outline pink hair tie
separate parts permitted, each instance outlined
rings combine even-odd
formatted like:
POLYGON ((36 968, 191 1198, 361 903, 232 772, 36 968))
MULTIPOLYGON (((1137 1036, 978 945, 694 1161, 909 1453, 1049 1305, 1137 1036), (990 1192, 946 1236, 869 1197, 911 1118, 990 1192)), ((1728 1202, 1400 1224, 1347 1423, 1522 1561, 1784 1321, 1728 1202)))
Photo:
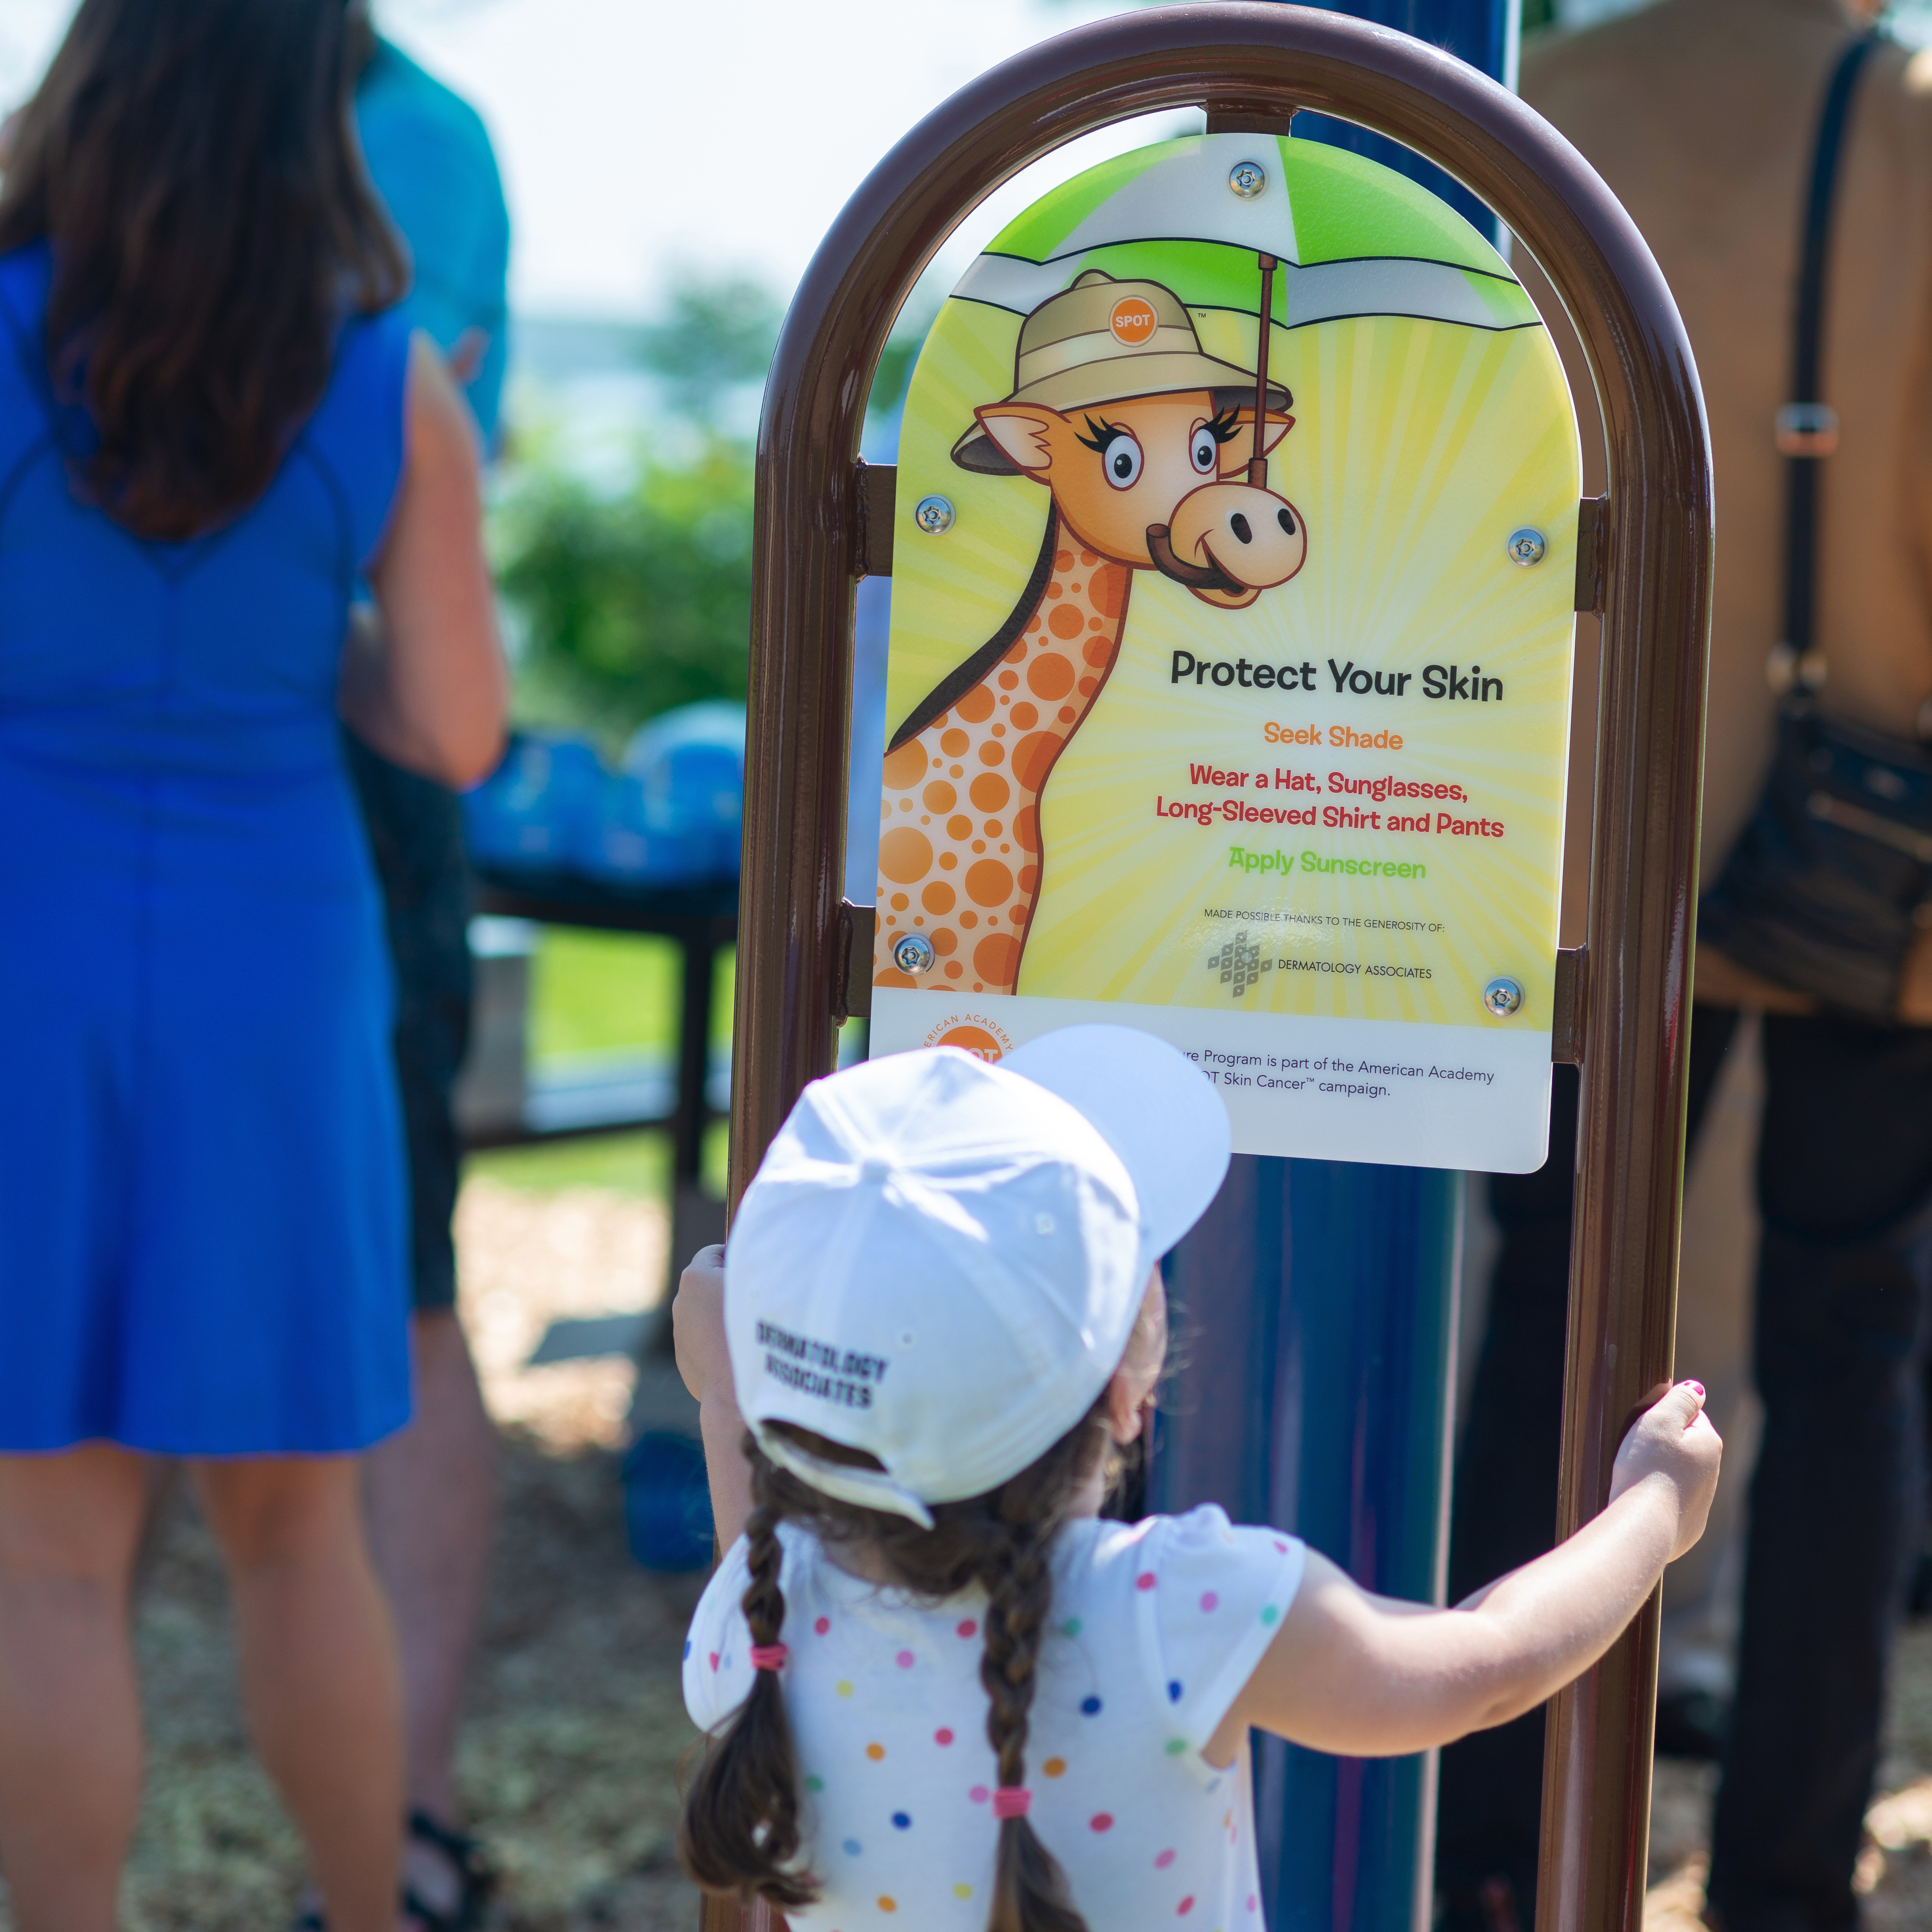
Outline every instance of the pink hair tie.
POLYGON ((749 1655, 755 1671, 776 1673, 781 1671, 788 1657, 788 1647, 782 1643, 766 1646, 754 1645, 750 1647, 749 1655))
POLYGON ((1030 1809, 1031 1794, 1029 1790, 1023 1786, 1000 1786, 992 1793, 992 1808, 994 1816, 1000 1821, 1026 1817, 1030 1809))

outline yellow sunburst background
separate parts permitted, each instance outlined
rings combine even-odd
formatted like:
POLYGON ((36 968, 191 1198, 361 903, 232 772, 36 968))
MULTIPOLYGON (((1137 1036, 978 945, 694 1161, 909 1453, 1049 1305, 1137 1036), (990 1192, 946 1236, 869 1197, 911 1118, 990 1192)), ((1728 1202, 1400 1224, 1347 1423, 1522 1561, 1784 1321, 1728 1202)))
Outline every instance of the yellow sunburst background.
MULTIPOLYGON (((1541 327, 1490 330, 1406 316, 1367 316, 1270 331, 1270 374, 1294 392, 1296 424, 1270 458, 1269 480, 1302 514, 1310 540, 1302 572, 1240 612, 1214 610, 1150 571, 1136 573, 1121 652, 1104 692, 1054 770, 1042 806, 1042 880, 1018 988, 1022 995, 1225 1008, 1229 991, 1208 962, 1246 914, 1266 957, 1429 969, 1428 979, 1271 970, 1240 1001, 1249 1010, 1493 1025, 1478 996, 1491 977, 1507 974, 1525 988, 1522 1024, 1546 1028, 1551 1010, 1571 659, 1579 443, 1561 366, 1541 327), (1282 770, 1461 784, 1468 806, 1388 803, 1382 812, 1446 809, 1504 822, 1504 838, 1222 824, 1156 817, 1154 800, 1246 798, 1253 804, 1372 806, 1366 798, 1191 785, 1191 761, 1255 773, 1282 770), (1176 648, 1214 658, 1319 666, 1319 695, 1173 684, 1168 671, 1176 648), (1231 868, 1231 847, 1426 864, 1426 878, 1400 880, 1231 868), (1502 703, 1431 702, 1420 694, 1422 666, 1479 664, 1505 686, 1502 703), (1265 724, 1400 732, 1401 751, 1336 751, 1265 743, 1265 724), (1334 697, 1328 659, 1413 675, 1403 698, 1334 697), (1527 569, 1509 559, 1505 539, 1524 525, 1546 534, 1547 556, 1527 569), (1330 922, 1420 921, 1420 932, 1330 922)), ((1020 316, 986 304, 952 300, 942 310, 914 372, 902 436, 888 683, 888 731, 1013 609, 1037 554, 1048 498, 1037 484, 964 472, 949 457, 974 406, 1010 393, 1020 316), (914 506, 930 492, 956 505, 954 526, 932 537, 912 523, 914 506)), ((1194 311, 1205 351, 1252 368, 1257 323, 1220 310, 1194 311)))

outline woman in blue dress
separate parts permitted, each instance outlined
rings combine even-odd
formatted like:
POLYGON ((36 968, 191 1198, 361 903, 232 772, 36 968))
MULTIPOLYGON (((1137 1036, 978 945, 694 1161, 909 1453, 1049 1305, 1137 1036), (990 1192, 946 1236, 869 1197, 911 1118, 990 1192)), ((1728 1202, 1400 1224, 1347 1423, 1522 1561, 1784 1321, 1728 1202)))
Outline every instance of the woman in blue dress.
POLYGON ((338 714, 393 760, 464 784, 494 762, 505 710, 469 418, 436 356, 386 310, 406 286, 406 260, 368 190, 349 121, 345 0, 86 0, 15 133, 0 203, 0 1861, 20 1932, 110 1932, 140 1786, 140 1725, 127 1604, 152 1453, 186 1457, 230 1570, 253 1734, 305 1838, 332 1932, 394 1932, 403 1791, 393 1642, 362 1542, 355 1455, 407 1419, 407 1235, 380 906, 338 745, 338 714), (346 650, 351 603, 367 585, 382 614, 346 650))

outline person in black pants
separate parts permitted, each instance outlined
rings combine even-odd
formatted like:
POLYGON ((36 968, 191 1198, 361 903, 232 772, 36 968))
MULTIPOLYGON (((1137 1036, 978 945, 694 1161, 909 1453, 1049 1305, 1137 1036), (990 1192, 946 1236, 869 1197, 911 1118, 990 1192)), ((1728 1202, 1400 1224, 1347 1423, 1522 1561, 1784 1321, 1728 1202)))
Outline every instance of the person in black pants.
POLYGON ((479 1846, 452 1822, 459 1815, 453 1760, 463 1695, 480 1616, 494 1518, 497 1447, 457 1311, 458 1282, 452 1222, 461 1179, 462 1144, 452 1112, 452 1092, 469 1044, 473 971, 466 938, 473 894, 458 797, 445 787, 389 762, 346 731, 344 743, 382 890, 397 989, 394 1046, 409 1166, 416 1413, 410 1429, 376 1446, 365 1458, 365 1499, 372 1550, 396 1621, 404 1671, 409 1797, 405 1870, 412 1930, 463 1932, 477 1924, 494 1879, 479 1846))
MULTIPOLYGON (((478 1846, 464 1832, 454 1763, 466 1678, 480 1627, 496 1510, 497 1444, 458 1312, 452 1218, 460 1184, 461 1148, 452 1102, 470 1031, 472 967, 466 936, 472 896, 457 796, 352 740, 348 752, 384 897, 396 982, 395 1060, 406 1132, 412 1217, 414 1414, 411 1424, 365 1458, 365 1498, 372 1553, 395 1618, 403 1671, 407 1748, 409 1924, 412 1932, 468 1932, 481 1923, 494 1878, 478 1846)), ((355 113, 374 184, 409 244, 415 269, 410 318, 436 343, 460 386, 486 453, 494 446, 506 365, 508 220, 490 137, 473 108, 376 33, 364 13, 355 113)))
MULTIPOLYGON (((1851 1880, 1877 1760, 1887 1666, 1923 1509, 1922 1392, 1932 1241, 1932 1030, 1774 1013, 1762 1022, 1766 1094, 1756 1183, 1762 1222, 1753 1366, 1766 1416, 1754 1483, 1736 1699, 1714 1822, 1710 1915, 1726 1932, 1821 1932, 1858 1923, 1851 1880)), ((1552 1546, 1555 1529, 1578 1091, 1575 1070, 1557 1072, 1549 1162, 1533 1175, 1491 1177, 1490 1205, 1504 1237, 1456 1485, 1450 1584, 1451 1601, 1552 1546)), ((1442 1768, 1437 1870, 1448 1928, 1533 1924, 1544 1723, 1540 1712, 1447 1749, 1442 1768)), ((1694 1140, 1740 1015, 1700 1004, 1693 1012, 1687 1139, 1694 1140)))
MULTIPOLYGON (((1824 724, 1914 743, 1932 692, 1932 447, 1921 401, 1932 334, 1932 135, 1914 55, 1859 34, 1876 0, 1658 0, 1620 18, 1540 37, 1523 50, 1522 95, 1584 154, 1637 226, 1669 283, 1696 358, 1718 488, 1699 890, 1720 882, 1758 813, 1778 737, 1787 648, 1798 648, 1824 724), (1840 428, 1834 454, 1797 472, 1775 430, 1784 406, 1808 396, 1827 400, 1840 428), (1816 369, 1798 374, 1798 321, 1809 307, 1823 334, 1816 369), (1838 128, 1828 195, 1816 170, 1827 125, 1838 128)), ((1744 931, 1734 903, 1725 951, 1722 891, 1700 916, 1689 1051, 1693 1134, 1742 1010, 1762 1012, 1767 1085, 1756 1185, 1763 1226, 1756 1292, 1755 1376, 1766 1414, 1754 1486, 1734 1715, 1714 1822, 1710 1910, 1727 1932, 1834 1932, 1857 1922, 1851 1880, 1879 1738, 1888 1653, 1916 1523, 1928 1198, 1932 1197, 1932 1030, 1834 1017, 1820 1004, 1860 990, 1805 963, 1821 922, 1793 915, 1790 956, 1744 931)), ((1551 1162, 1540 1176, 1492 1184, 1505 1246, 1456 1500, 1451 1578, 1473 1579, 1545 1547, 1553 1532, 1576 1083, 1564 1076, 1551 1162)), ((1461 1745, 1443 1762, 1440 1872, 1454 1927, 1530 1924, 1542 1750, 1537 1724, 1461 1745)), ((1526 262, 1525 280, 1564 352, 1580 419, 1587 494, 1610 488, 1594 390, 1562 308, 1526 262)), ((1895 1010, 1932 1022, 1932 998, 1901 970, 1895 1010)), ((1828 862, 1786 880, 1795 903, 1833 890, 1828 862)), ((1576 712, 1580 765, 1596 741, 1587 682, 1576 712)), ((1847 873, 1840 911, 1862 904, 1847 873)))

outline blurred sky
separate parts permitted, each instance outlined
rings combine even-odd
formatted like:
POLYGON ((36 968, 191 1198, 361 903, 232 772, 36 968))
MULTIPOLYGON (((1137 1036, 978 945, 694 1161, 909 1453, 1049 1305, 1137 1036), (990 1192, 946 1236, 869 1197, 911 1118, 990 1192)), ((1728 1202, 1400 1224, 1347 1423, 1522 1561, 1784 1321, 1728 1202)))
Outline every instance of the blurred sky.
MULTIPOLYGON (((434 71, 465 93, 482 109, 496 142, 514 220, 512 302, 523 313, 634 318, 652 311, 666 272, 680 260, 715 270, 748 267, 787 296, 842 202, 900 134, 948 94, 986 68, 1049 34, 1122 10, 1130 0, 374 0, 379 25, 434 71)), ((1191 114, 1118 128, 1060 151, 970 218, 946 250, 934 280, 948 284, 1002 222, 1051 184, 1107 154, 1199 123, 1191 114)), ((0 109, 30 92, 76 0, 0 0, 0 109)), ((1558 16, 1574 24, 1630 8, 1634 0, 1558 0, 1558 16)), ((1900 25, 1923 40, 1930 0, 1911 0, 1900 25)))
MULTIPOLYGON (((1050 33, 1120 10, 1124 0, 374 0, 382 28, 482 109, 497 145, 514 221, 513 304, 524 311, 632 316, 650 310, 667 268, 680 259, 713 267, 749 266, 788 295, 824 230, 869 168, 920 116, 980 71, 1050 33)), ((0 0, 0 104, 12 106, 30 91, 71 12, 75 0, 0 0)), ((1065 152, 1048 166, 1054 179, 1149 136, 1123 129, 1065 152)), ((1002 218, 1041 190, 1010 192, 946 251, 956 270, 1002 218)))

